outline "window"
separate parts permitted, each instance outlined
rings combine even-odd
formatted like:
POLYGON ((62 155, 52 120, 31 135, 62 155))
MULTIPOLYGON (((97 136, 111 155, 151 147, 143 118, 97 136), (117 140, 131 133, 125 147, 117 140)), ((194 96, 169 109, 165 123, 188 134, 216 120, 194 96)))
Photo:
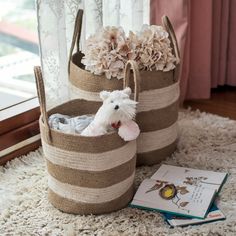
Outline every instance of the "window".
POLYGON ((13 1, 0 0, 0 164, 4 162, 3 160, 10 160, 9 155, 13 157, 14 153, 19 155, 25 153, 21 150, 30 150, 29 145, 36 142, 39 143, 39 137, 38 123, 39 109, 36 94, 36 87, 33 72, 33 65, 39 65, 39 55, 37 29, 37 20, 35 6, 35 0, 11 0, 13 1))

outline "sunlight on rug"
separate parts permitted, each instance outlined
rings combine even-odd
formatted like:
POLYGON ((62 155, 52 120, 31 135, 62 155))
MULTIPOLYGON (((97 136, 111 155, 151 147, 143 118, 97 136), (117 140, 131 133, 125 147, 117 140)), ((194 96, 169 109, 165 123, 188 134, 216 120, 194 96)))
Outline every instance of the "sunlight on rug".
MULTIPOLYGON (((150 212, 142 210, 127 208, 110 214, 97 216, 79 216, 63 213, 53 207, 47 200, 47 179, 45 162, 40 149, 18 159, 12 161, 4 167, 0 167, 0 235, 71 235, 95 235, 100 236, 127 235, 156 235, 160 236, 165 235, 236 235, 236 228, 235 224, 236 220, 236 122, 228 119, 213 115, 199 112, 184 111, 180 112, 179 121, 179 139, 177 151, 163 163, 195 168, 226 172, 230 174, 218 198, 218 204, 221 210, 225 213, 227 220, 203 225, 171 229, 164 221, 159 213, 150 212)), ((135 182, 137 187, 142 180, 152 175, 157 170, 158 165, 150 167, 140 167, 137 169, 135 182)))

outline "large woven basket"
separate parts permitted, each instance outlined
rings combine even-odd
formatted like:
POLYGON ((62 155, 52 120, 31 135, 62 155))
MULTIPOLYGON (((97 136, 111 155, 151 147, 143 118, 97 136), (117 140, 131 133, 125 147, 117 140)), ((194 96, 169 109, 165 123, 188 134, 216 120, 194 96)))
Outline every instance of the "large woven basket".
MULTIPOLYGON (((159 71, 140 71, 140 75, 141 79, 140 84, 140 96, 138 108, 137 121, 142 132, 137 142, 138 148, 137 165, 150 165, 158 163, 169 155, 173 153, 176 148, 177 132, 178 107, 179 89, 178 75, 179 73, 179 63, 177 63, 175 69, 167 72, 159 71)), ((79 43, 81 31, 83 11, 79 9, 76 19, 74 33, 70 53, 70 58, 68 67, 69 75, 70 89, 72 98, 81 98, 95 103, 100 101, 99 94, 100 90, 113 90, 122 88, 122 81, 115 78, 109 80, 103 75, 95 75, 85 70, 85 66, 81 62, 81 60, 84 55, 79 49, 79 43), (75 44, 77 44, 77 51, 73 54, 75 44)), ((170 22, 167 16, 163 16, 162 20, 163 26, 169 34, 169 37, 174 54, 179 62, 179 51, 174 31, 170 22)))
MULTIPOLYGON (((40 129, 42 141, 43 151, 46 158, 48 174, 48 197, 50 202, 57 208, 64 212, 78 214, 99 214, 111 212, 125 207, 133 197, 134 190, 133 185, 136 162, 136 141, 126 142, 118 136, 117 132, 112 132, 101 136, 93 137, 87 137, 79 135, 67 134, 51 129, 48 122, 48 116, 57 113, 66 114, 72 116, 95 113, 101 104, 100 102, 91 102, 80 99, 73 100, 56 107, 46 112, 46 106, 44 86, 40 66, 34 68, 41 111, 40 122, 40 129)), ((135 93, 138 100, 138 90, 136 89, 135 93)))

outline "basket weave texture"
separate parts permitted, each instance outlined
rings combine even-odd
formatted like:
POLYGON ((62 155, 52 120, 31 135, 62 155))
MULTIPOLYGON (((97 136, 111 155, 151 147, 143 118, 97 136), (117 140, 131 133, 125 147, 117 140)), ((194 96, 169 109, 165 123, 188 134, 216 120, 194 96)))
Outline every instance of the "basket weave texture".
MULTIPOLYGON (((87 101, 82 99, 76 99, 60 105, 46 112, 46 104, 44 84, 40 67, 35 67, 34 70, 37 84, 37 88, 41 111, 40 122, 40 129, 42 140, 43 151, 47 162, 48 178, 48 196, 49 200, 55 207, 64 212, 78 214, 99 214, 111 212, 125 207, 133 197, 134 191, 133 185, 135 172, 137 147, 136 140, 127 142, 120 138, 116 131, 95 137, 88 137, 79 135, 63 133, 49 128, 48 116, 57 113, 66 114, 72 116, 77 116, 87 114, 96 113, 101 104, 100 102, 87 101)), ((138 84, 139 74, 135 63, 129 62, 125 70, 132 68, 135 72, 135 84, 138 84)), ((135 100, 138 100, 139 87, 135 85, 135 100)), ((128 86, 129 78, 124 80, 124 86, 128 86)))

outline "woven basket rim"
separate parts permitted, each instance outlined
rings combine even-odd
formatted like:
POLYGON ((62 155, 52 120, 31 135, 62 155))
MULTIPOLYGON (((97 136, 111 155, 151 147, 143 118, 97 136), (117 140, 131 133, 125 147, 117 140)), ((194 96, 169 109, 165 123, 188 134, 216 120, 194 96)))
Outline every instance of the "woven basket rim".
MULTIPOLYGON (((50 126, 50 131, 56 134, 57 135, 58 133, 58 135, 62 134, 71 138, 72 137, 77 137, 81 138, 90 139, 92 140, 97 138, 101 138, 109 136, 115 136, 113 135, 119 136, 117 131, 114 131, 116 130, 107 133, 103 135, 91 136, 84 136, 79 134, 75 134, 67 133, 54 129, 53 130, 50 126)), ((45 125, 42 119, 42 115, 40 115, 39 121, 43 128, 45 129, 45 125)))
MULTIPOLYGON (((81 54, 84 54, 80 51, 73 53, 72 56, 71 63, 72 63, 79 68, 87 73, 91 74, 91 72, 87 70, 84 68, 83 68, 75 63, 74 59, 73 61, 74 56, 81 54)), ((176 69, 174 67, 173 69, 168 71, 156 70, 151 70, 153 71, 147 70, 140 70, 140 74, 148 72, 151 73, 167 73, 174 72, 172 71, 176 69)), ((92 74, 95 76, 99 76, 97 77, 103 76, 105 77, 104 73, 100 75, 98 75, 92 74)), ((85 66, 81 61, 80 59, 79 63, 83 64, 85 66)), ((181 63, 179 62, 175 65, 179 65, 181 63)), ((116 77, 112 77, 111 79, 116 79, 116 77)), ((134 71, 131 71, 131 75, 133 72, 134 71)), ((122 78, 121 80, 123 80, 122 78)), ((70 76, 69 77, 70 79, 70 76)))

